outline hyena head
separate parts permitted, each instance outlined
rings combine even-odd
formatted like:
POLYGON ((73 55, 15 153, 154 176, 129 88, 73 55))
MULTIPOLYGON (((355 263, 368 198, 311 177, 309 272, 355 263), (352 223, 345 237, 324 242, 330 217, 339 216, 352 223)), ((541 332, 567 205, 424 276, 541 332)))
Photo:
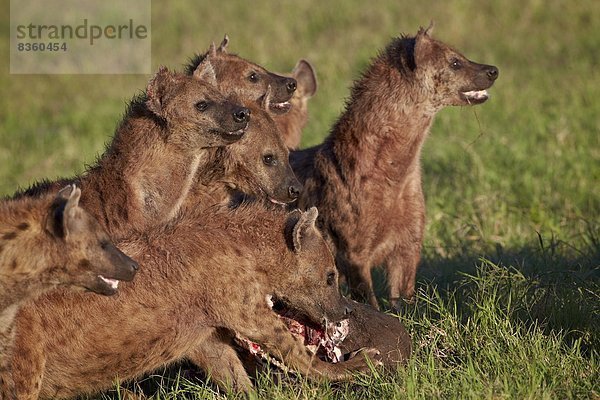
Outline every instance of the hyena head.
POLYGON ((499 71, 496 66, 481 64, 471 61, 454 49, 430 36, 432 29, 432 24, 427 29, 421 28, 412 42, 410 39, 407 44, 413 46, 413 66, 418 87, 421 91, 420 96, 436 111, 446 106, 456 106, 480 104, 488 100, 487 88, 491 87, 498 76, 499 71))
POLYGON ((291 110, 287 113, 282 115, 276 115, 275 120, 283 136, 285 145, 291 149, 296 149, 300 146, 302 131, 308 120, 308 100, 317 92, 317 77, 313 66, 306 60, 300 59, 289 76, 295 79, 297 83, 297 88, 290 102, 291 106, 291 110))
POLYGON ((296 264, 289 268, 284 275, 277 278, 284 280, 274 296, 285 307, 293 311, 299 319, 311 325, 327 326, 331 322, 337 322, 347 318, 352 311, 349 304, 341 294, 338 287, 338 274, 333 257, 326 243, 315 224, 318 216, 317 208, 313 207, 305 212, 297 212, 290 214, 287 220, 289 240, 296 264))
POLYGON ((291 106, 289 102, 296 89, 296 79, 275 74, 258 65, 233 54, 228 53, 227 48, 229 41, 227 34, 218 49, 213 43, 207 53, 195 56, 186 67, 186 73, 191 74, 200 64, 211 63, 214 69, 219 89, 224 93, 229 95, 236 94, 246 105, 250 102, 261 102, 268 88, 271 87, 271 103, 268 111, 275 114, 282 114, 287 112, 291 106))
POLYGON ((282 204, 293 202, 297 199, 302 189, 302 185, 297 179, 289 163, 289 151, 282 139, 276 124, 266 110, 269 109, 270 90, 269 87, 261 105, 248 105, 253 116, 244 138, 223 150, 228 154, 229 165, 225 180, 228 184, 246 194, 261 197, 265 197, 273 203, 282 204))
POLYGON ((222 146, 232 143, 242 138, 250 118, 250 113, 248 109, 225 98, 216 87, 215 71, 210 64, 202 64, 195 69, 191 76, 171 72, 163 66, 150 81, 146 90, 146 106, 161 122, 165 127, 166 140, 178 144, 192 152, 204 148, 222 146))
POLYGON ((66 285, 80 287, 104 295, 116 294, 119 281, 132 281, 138 268, 137 263, 122 252, 114 245, 104 228, 89 214, 78 205, 82 191, 73 184, 60 190, 49 208, 45 221, 45 231, 58 246, 65 260, 64 265, 60 266, 52 266, 47 272, 46 283, 58 285, 66 285))

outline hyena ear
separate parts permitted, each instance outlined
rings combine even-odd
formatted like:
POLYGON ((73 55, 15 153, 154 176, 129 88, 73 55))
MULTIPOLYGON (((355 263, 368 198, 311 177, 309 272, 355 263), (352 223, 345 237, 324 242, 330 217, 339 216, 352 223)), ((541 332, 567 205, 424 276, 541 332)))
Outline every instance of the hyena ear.
POLYGON ((227 47, 229 43, 229 38, 227 34, 226 35, 225 33, 224 38, 220 45, 216 51, 219 53, 227 54, 227 47))
POLYGON ((213 86, 217 87, 217 82, 216 73, 212 63, 210 60, 211 56, 207 55, 198 66, 194 72, 193 71, 193 76, 195 79, 203 81, 213 86))
POLYGON ((80 232, 85 226, 83 214, 83 209, 79 205, 79 201, 81 197, 81 190, 74 185, 71 192, 65 206, 63 214, 63 224, 66 238, 71 233, 80 232))
POLYGON ((318 215, 318 211, 316 207, 312 207, 307 211, 302 213, 298 221, 294 227, 292 235, 294 251, 297 253, 308 246, 311 241, 315 238, 318 232, 316 226, 316 222, 318 215))
POLYGON ((261 108, 268 111, 271 103, 272 91, 271 85, 268 85, 267 89, 265 93, 262 97, 260 103, 261 108))
POLYGON ((166 89, 173 80, 173 75, 166 66, 161 66, 158 71, 149 82, 146 89, 146 95, 147 99, 145 104, 150 111, 159 116, 163 116, 163 97, 166 89))
POLYGON ((316 92, 318 87, 316 73, 314 68, 308 61, 304 59, 300 59, 292 71, 292 77, 296 79, 299 91, 307 98, 312 97, 316 92))
POLYGON ((215 43, 213 41, 209 47, 209 50, 207 54, 207 56, 213 56, 213 57, 217 55, 215 43))
POLYGON ((429 26, 426 28, 420 27, 419 32, 418 30, 417 36, 421 35, 425 35, 429 36, 433 33, 434 27, 434 22, 435 21, 431 20, 429 26))
POLYGON ((433 51, 432 40, 429 35, 433 29, 433 21, 429 27, 425 29, 421 27, 417 34, 415 38, 414 57, 416 68, 418 68, 422 65, 424 65, 427 60, 431 58, 431 55, 433 51))
POLYGON ((78 206, 82 191, 73 184, 65 187, 58 192, 55 199, 50 207, 46 220, 46 229, 49 233, 58 238, 66 238, 70 230, 73 226, 74 221, 81 218, 81 210, 78 206))

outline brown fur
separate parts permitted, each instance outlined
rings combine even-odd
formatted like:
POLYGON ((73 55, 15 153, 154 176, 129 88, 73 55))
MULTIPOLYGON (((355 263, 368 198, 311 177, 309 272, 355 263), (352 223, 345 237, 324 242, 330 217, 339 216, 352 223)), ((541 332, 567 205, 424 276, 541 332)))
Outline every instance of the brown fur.
POLYGON ((228 95, 236 94, 246 105, 251 102, 258 103, 262 102, 263 98, 269 87, 271 87, 271 103, 269 109, 270 114, 283 114, 287 112, 290 106, 289 102, 297 88, 295 79, 275 74, 256 64, 234 54, 230 54, 227 50, 229 39, 226 35, 218 49, 213 44, 206 53, 197 55, 192 58, 185 68, 186 73, 190 75, 200 66, 205 63, 210 63, 214 69, 219 90, 228 95))
POLYGON ((27 301, 61 285, 82 288, 106 295, 116 294, 116 288, 110 285, 100 277, 129 281, 133 278, 137 269, 137 264, 114 246, 103 227, 78 205, 81 193, 80 189, 69 186, 60 191, 57 195, 48 195, 34 199, 6 200, 0 204, 0 398, 12 398, 12 383, 10 367, 11 347, 15 333, 13 321, 18 308, 27 301))
POLYGON ((384 366, 394 371, 400 365, 404 365, 410 356, 412 347, 411 339, 403 325, 397 317, 381 312, 366 304, 351 301, 351 307, 354 311, 348 316, 349 328, 349 332, 347 336, 339 346, 343 354, 353 354, 357 349, 366 348, 376 348, 381 354, 380 359, 384 366))
MULTIPOLYGON (((90 168, 85 174, 73 180, 83 189, 82 205, 104 225, 116 240, 134 229, 142 230, 154 224, 164 224, 176 215, 193 183, 197 171, 206 156, 206 148, 225 145, 240 139, 248 122, 249 114, 248 110, 227 100, 212 86, 215 82, 214 72, 210 65, 203 65, 194 72, 195 78, 161 69, 150 82, 145 94, 133 100, 117 130, 111 144, 95 166, 90 168)), ((27 190, 23 194, 34 196, 65 184, 66 180, 47 182, 27 190)))
POLYGON ((495 67, 473 63, 447 45, 431 38, 424 28, 414 37, 395 38, 374 61, 353 88, 345 111, 333 127, 330 135, 321 145, 291 154, 291 162, 296 174, 304 184, 304 190, 299 200, 299 206, 303 209, 316 205, 321 211, 320 225, 336 250, 337 266, 345 275, 354 296, 359 299, 366 299, 377 308, 377 301, 373 291, 371 268, 384 264, 387 271, 390 301, 395 304, 399 298, 412 299, 414 293, 415 277, 423 236, 425 213, 421 181, 420 152, 436 112, 448 105, 466 105, 485 101, 465 97, 464 92, 489 88, 499 73, 495 67))
POLYGON ((208 150, 208 156, 201 170, 197 172, 196 181, 184 206, 196 208, 201 207, 205 208, 218 204, 227 204, 234 205, 240 202, 241 194, 278 203, 288 203, 296 200, 302 188, 295 176, 289 163, 289 151, 283 143, 279 130, 268 112, 268 96, 262 105, 248 104, 252 116, 245 134, 241 140, 228 146, 208 150))
POLYGON ((82 296, 76 293, 51 293, 23 307, 17 317, 17 334, 13 361, 18 395, 22 398, 62 398, 109 388, 115 378, 130 379, 182 358, 187 358, 209 371, 216 382, 233 385, 237 390, 249 390, 251 384, 229 342, 236 336, 245 337, 257 343, 292 368, 313 378, 345 379, 351 376, 350 371, 365 370, 367 366, 363 356, 341 364, 330 364, 311 357, 302 344, 287 331, 284 324, 268 306, 267 296, 291 306, 316 323, 341 320, 348 311, 337 287, 337 276, 333 258, 315 225, 316 208, 304 213, 265 210, 260 204, 254 203, 232 210, 217 207, 208 216, 203 210, 200 215, 184 213, 172 225, 120 242, 120 247, 139 259, 142 266, 134 282, 123 285, 118 295, 109 301, 98 296, 82 296), (45 330, 53 331, 53 335, 44 335, 45 330))
POLYGON ((307 60, 300 59, 289 76, 295 79, 297 83, 297 88, 290 102, 291 108, 288 113, 277 115, 274 118, 282 135, 284 142, 289 149, 299 149, 302 135, 302 130, 305 126, 308 120, 308 100, 316 93, 317 87, 317 80, 314 68, 307 60))

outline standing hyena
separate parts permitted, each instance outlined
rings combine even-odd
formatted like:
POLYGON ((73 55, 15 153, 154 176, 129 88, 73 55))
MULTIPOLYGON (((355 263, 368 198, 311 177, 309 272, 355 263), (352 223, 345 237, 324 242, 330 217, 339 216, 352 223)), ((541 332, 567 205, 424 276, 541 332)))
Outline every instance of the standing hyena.
MULTIPOLYGON (((207 148, 230 144, 242 138, 250 116, 248 109, 226 99, 215 87, 215 72, 210 64, 203 64, 194 71, 192 76, 170 72, 162 67, 147 86, 146 93, 133 99, 108 148, 96 165, 74 180, 83 190, 82 205, 104 225, 115 240, 133 230, 142 230, 152 225, 166 223, 177 214, 194 181, 196 173, 205 160, 207 148)), ((67 180, 56 182, 45 182, 27 190, 24 194, 33 196, 65 184, 67 180)))
POLYGON ((14 336, 13 321, 19 307, 25 302, 61 285, 81 288, 105 295, 116 294, 119 281, 131 281, 137 271, 137 263, 128 257, 113 245, 108 235, 98 222, 79 206, 81 191, 74 186, 67 186, 55 195, 47 195, 34 199, 5 200, 0 205, 0 398, 12 398, 10 362, 11 356, 10 350, 14 336))
MULTIPOLYGON (((18 398, 64 398, 111 388, 115 379, 127 380, 185 358, 208 371, 218 383, 232 385, 238 390, 250 390, 251 383, 233 347, 235 337, 251 340, 291 368, 313 378, 350 379, 353 371, 369 371, 363 353, 347 362, 332 364, 321 361, 287 330, 277 314, 287 308, 313 326, 330 326, 345 318, 351 310, 337 287, 337 273, 332 255, 315 225, 317 210, 288 213, 282 210, 268 210, 256 201, 231 210, 225 207, 217 207, 209 214, 199 209, 184 209, 173 223, 165 227, 152 229, 119 242, 119 246, 140 261, 141 268, 133 282, 122 285, 118 296, 110 301, 99 296, 82 296, 77 293, 53 292, 24 306, 17 317, 17 332, 13 362, 18 398)), ((377 352, 370 348, 365 355, 375 356, 377 352)))
POLYGON ((377 301, 373 291, 371 268, 384 264, 387 270, 390 300, 394 306, 399 298, 412 299, 414 294, 416 268, 420 258, 425 218, 424 201, 421 182, 420 153, 434 116, 442 107, 480 104, 488 99, 486 91, 498 77, 498 69, 493 66, 474 63, 443 43, 430 37, 429 30, 421 29, 415 37, 395 38, 374 61, 353 88, 345 111, 333 127, 330 135, 321 145, 291 154, 291 162, 296 174, 305 185, 298 205, 304 209, 316 205, 321 212, 320 225, 335 247, 338 266, 345 275, 354 297, 367 300, 377 308, 377 301))
POLYGON ((317 87, 317 80, 315 71, 313 67, 307 60, 300 59, 289 76, 295 79, 297 83, 297 88, 293 96, 290 101, 291 107, 288 113, 275 115, 274 118, 280 131, 285 144, 290 149, 298 149, 301 143, 302 131, 308 120, 308 100, 316 93, 317 87))

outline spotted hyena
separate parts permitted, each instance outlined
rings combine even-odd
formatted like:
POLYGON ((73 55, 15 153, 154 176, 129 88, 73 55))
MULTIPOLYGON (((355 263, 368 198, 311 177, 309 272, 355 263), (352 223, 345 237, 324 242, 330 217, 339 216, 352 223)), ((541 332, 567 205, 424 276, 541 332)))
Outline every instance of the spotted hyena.
POLYGON ((260 103, 270 86, 271 99, 268 111, 273 115, 281 115, 286 113, 290 110, 292 97, 296 91, 297 83, 293 77, 287 77, 270 72, 263 67, 228 51, 229 37, 226 35, 221 44, 217 48, 213 43, 207 52, 195 55, 188 63, 185 68, 186 73, 191 75, 201 64, 211 64, 214 69, 219 90, 228 95, 235 95, 246 105, 251 102, 260 103))
POLYGON ((446 106, 466 106, 484 103, 488 98, 487 90, 499 76, 497 67, 472 62, 457 51, 430 36, 431 29, 420 29, 416 36, 396 38, 377 56, 353 87, 345 110, 334 125, 328 138, 319 146, 291 153, 292 168, 305 187, 298 204, 302 209, 317 205, 322 214, 319 223, 335 249, 338 268, 345 275, 353 295, 358 299, 368 300, 374 307, 378 306, 373 290, 371 268, 383 264, 387 272, 390 300, 394 305, 400 298, 413 299, 416 270, 420 258, 425 218, 425 210, 421 179, 420 155, 422 146, 436 113, 446 106))
POLYGON ((227 99, 217 90, 214 71, 210 65, 201 65, 189 76, 160 68, 148 84, 145 93, 132 100, 109 146, 97 163, 80 176, 72 179, 41 183, 16 196, 35 196, 50 190, 56 190, 66 183, 75 182, 83 189, 82 205, 104 225, 115 240, 135 230, 143 230, 153 225, 165 224, 177 214, 195 180, 197 171, 201 168, 206 157, 206 149, 231 144, 242 138, 250 118, 249 109, 227 99))
POLYGON ((17 393, 24 398, 61 398, 96 392, 111 387, 115 379, 132 379, 181 359, 187 359, 209 372, 210 376, 221 385, 244 391, 251 389, 252 385, 233 346, 236 340, 250 340, 290 368, 311 378, 339 380, 351 379, 353 372, 369 370, 364 355, 377 356, 372 348, 348 361, 335 364, 323 362, 290 333, 278 314, 290 312, 304 324, 324 328, 342 321, 353 311, 337 288, 338 276, 333 257, 315 225, 317 210, 287 212, 281 209, 269 210, 255 201, 232 210, 226 207, 215 208, 211 213, 189 209, 179 216, 176 223, 119 242, 119 246, 140 261, 141 267, 134 281, 123 285, 117 298, 108 300, 99 296, 82 296, 76 293, 54 292, 24 306, 17 316, 17 332, 13 361, 17 393))
POLYGON ((84 289, 108 296, 116 293, 119 281, 131 281, 137 270, 137 263, 124 254, 113 244, 108 235, 98 222, 79 206, 81 191, 74 186, 67 186, 55 195, 48 195, 33 199, 7 200, 0 203, 0 391, 5 399, 12 398, 10 363, 12 341, 15 333, 13 321, 19 307, 27 301, 59 286, 84 289))

